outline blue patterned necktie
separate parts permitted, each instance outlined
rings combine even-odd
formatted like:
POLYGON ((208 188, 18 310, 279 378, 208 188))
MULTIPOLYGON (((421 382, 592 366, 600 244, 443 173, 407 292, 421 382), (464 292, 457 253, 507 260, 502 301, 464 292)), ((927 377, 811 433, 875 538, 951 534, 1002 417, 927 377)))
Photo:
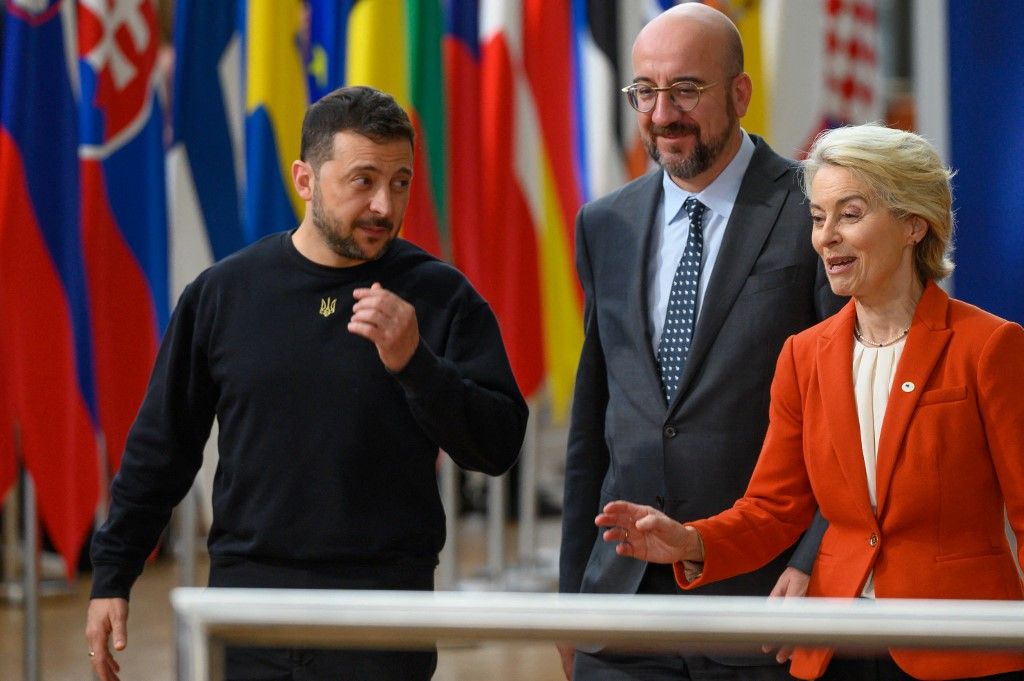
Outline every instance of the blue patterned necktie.
POLYGON ((689 236, 672 281, 665 321, 657 352, 657 361, 666 402, 669 403, 677 390, 692 338, 695 322, 703 247, 702 221, 706 207, 695 198, 691 197, 685 201, 683 206, 690 220, 689 236))

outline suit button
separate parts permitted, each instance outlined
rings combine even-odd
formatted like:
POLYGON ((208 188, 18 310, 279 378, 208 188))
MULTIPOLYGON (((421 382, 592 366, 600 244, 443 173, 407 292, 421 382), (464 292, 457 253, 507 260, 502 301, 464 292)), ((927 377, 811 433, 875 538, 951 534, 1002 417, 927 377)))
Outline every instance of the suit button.
POLYGON ((677 433, 677 429, 672 426, 666 426, 663 431, 664 436, 670 439, 676 437, 677 433))
POLYGON ((877 534, 873 533, 869 536, 868 542, 869 546, 874 547, 876 546, 878 542, 878 538, 877 534))

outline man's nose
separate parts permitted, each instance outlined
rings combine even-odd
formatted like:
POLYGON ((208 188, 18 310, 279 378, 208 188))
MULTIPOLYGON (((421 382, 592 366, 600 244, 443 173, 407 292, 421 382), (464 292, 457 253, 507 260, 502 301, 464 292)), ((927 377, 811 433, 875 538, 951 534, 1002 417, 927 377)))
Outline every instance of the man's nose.
POLYGON ((375 214, 385 217, 389 217, 393 208, 394 202, 388 187, 382 186, 373 193, 371 198, 370 209, 375 214))
POLYGON ((669 91, 660 91, 655 94, 657 94, 654 107, 650 113, 652 122, 660 126, 664 126, 678 121, 684 112, 673 102, 671 95, 669 91))

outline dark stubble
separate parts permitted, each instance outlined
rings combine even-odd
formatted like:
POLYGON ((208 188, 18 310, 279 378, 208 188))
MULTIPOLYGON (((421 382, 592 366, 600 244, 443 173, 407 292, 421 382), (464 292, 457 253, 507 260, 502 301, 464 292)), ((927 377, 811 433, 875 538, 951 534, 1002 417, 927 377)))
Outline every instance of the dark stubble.
POLYGON ((644 145, 650 157, 671 176, 686 180, 691 179, 707 171, 721 155, 726 146, 738 127, 738 116, 730 99, 727 103, 727 113, 730 123, 722 134, 705 141, 701 135, 701 129, 698 124, 680 122, 665 126, 652 125, 647 136, 643 138, 644 145), (657 136, 687 134, 694 136, 695 144, 690 154, 680 160, 672 162, 664 161, 657 146, 657 136))
POLYGON ((314 186, 312 200, 312 219, 313 223, 331 250, 340 256, 349 259, 367 261, 380 258, 387 251, 394 234, 394 227, 392 222, 384 218, 363 218, 353 221, 351 230, 347 235, 343 235, 343 226, 341 220, 329 218, 324 208, 318 181, 314 186), (371 257, 367 255, 354 239, 354 230, 361 226, 369 226, 381 228, 385 228, 391 237, 388 241, 375 256, 371 257))

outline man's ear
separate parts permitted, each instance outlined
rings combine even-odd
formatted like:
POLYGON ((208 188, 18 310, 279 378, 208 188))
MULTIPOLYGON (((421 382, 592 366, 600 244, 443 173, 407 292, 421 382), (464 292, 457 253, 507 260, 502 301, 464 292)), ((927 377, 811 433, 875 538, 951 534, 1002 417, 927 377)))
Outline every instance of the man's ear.
POLYGON ((316 179, 315 174, 311 166, 307 163, 300 160, 295 160, 291 167, 293 183, 296 191, 302 200, 307 201, 312 201, 313 190, 316 179))
POLYGON ((730 93, 737 116, 741 118, 746 115, 752 96, 753 85, 750 76, 745 72, 736 76, 733 80, 730 87, 730 93))

